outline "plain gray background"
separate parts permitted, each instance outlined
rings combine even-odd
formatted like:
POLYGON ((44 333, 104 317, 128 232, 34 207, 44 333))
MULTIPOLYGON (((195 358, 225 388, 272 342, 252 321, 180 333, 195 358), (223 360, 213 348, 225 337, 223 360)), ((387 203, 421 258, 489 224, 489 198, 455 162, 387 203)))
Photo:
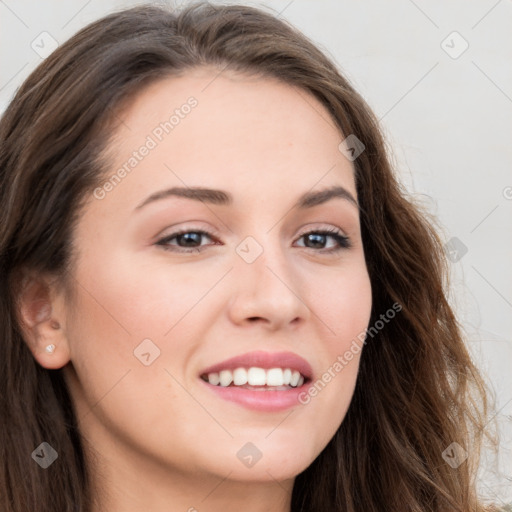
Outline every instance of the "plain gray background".
MULTIPOLYGON (((264 2, 240 2, 263 8, 291 22, 333 58, 378 115, 393 152, 396 165, 409 192, 438 218, 451 260, 452 280, 451 297, 475 360, 490 381, 497 394, 496 418, 501 428, 501 454, 498 460, 491 459, 482 470, 481 488, 483 493, 498 502, 512 501, 512 214, 512 40, 509 35, 512 24, 512 4, 511 0, 451 1, 406 0, 350 2, 343 0, 281 0, 264 2)), ((4 109, 19 85, 41 61, 44 48, 51 48, 52 39, 61 44, 83 26, 109 12, 140 3, 129 1, 70 0, 66 1, 0 0, 0 113, 4 109)), ((188 3, 176 0, 172 5, 188 3)))

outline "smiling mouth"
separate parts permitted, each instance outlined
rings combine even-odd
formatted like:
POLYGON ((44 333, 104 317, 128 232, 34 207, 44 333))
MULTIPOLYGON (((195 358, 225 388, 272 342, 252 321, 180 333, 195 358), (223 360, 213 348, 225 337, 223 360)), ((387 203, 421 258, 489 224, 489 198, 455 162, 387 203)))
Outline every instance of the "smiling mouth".
POLYGON ((274 368, 266 369, 258 367, 253 367, 247 368, 241 367, 234 370, 222 370, 218 372, 213 372, 201 375, 201 379, 213 386, 222 387, 234 387, 257 391, 282 391, 290 389, 295 389, 310 381, 297 370, 289 368, 274 368))

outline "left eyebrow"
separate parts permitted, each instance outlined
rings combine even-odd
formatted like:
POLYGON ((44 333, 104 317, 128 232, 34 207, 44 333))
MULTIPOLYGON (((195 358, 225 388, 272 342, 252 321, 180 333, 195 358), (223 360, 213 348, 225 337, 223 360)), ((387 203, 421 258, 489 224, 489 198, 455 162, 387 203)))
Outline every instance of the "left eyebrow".
MULTIPOLYGON (((151 195, 136 207, 136 211, 149 203, 167 198, 172 196, 181 197, 217 205, 228 205, 233 203, 233 198, 231 194, 225 191, 213 189, 194 187, 174 187, 169 189, 160 191, 151 195)), ((348 190, 341 186, 335 186, 319 191, 311 191, 306 193, 299 197, 293 208, 305 209, 320 205, 332 199, 338 198, 345 199, 359 209, 358 202, 348 190)))
POLYGON ((334 186, 323 190, 313 192, 309 192, 302 195, 294 206, 300 209, 310 208, 324 203, 332 199, 337 198, 345 199, 354 205, 358 210, 359 206, 357 201, 349 191, 343 187, 339 186, 334 186))
POLYGON ((173 196, 186 198, 208 203, 219 205, 224 205, 231 204, 233 200, 232 196, 228 193, 224 191, 218 190, 195 187, 188 187, 184 188, 180 187, 174 187, 169 189, 157 192, 151 195, 136 207, 136 210, 141 208, 149 203, 173 196))

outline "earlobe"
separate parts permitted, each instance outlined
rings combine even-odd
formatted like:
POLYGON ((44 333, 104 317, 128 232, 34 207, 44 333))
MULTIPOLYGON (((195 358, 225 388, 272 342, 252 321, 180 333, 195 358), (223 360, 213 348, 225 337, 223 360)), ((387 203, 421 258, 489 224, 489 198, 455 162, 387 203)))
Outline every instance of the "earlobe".
POLYGON ((18 298, 18 317, 21 331, 25 342, 39 364, 47 369, 58 369, 69 363, 69 350, 68 341, 65 337, 63 312, 58 297, 52 290, 51 284, 45 279, 39 277, 23 278, 18 298))

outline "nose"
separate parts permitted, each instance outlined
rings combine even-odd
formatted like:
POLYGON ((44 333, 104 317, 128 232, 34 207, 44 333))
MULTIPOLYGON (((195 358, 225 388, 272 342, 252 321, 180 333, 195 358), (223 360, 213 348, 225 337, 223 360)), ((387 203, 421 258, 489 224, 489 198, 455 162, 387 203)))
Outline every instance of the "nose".
POLYGON ((256 324, 260 324, 270 331, 296 326, 306 321, 311 313, 309 308, 301 294, 300 278, 293 270, 282 251, 276 248, 272 253, 267 248, 254 262, 248 263, 241 258, 236 261, 233 277, 236 283, 236 287, 229 304, 229 316, 232 322, 240 326, 256 324))

